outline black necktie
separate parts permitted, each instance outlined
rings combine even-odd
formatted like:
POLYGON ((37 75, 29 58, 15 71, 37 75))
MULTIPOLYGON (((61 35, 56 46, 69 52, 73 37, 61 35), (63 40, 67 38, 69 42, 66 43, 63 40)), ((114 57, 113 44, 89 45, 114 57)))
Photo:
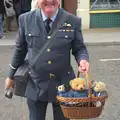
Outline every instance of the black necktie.
POLYGON ((45 20, 45 27, 48 34, 50 30, 50 24, 52 21, 52 20, 48 18, 48 19, 45 20))

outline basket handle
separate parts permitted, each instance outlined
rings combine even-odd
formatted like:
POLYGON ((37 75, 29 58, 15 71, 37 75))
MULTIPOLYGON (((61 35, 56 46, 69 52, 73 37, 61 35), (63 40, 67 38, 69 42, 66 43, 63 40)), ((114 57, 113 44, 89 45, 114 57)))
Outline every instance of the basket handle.
MULTIPOLYGON (((85 75, 86 82, 87 80, 88 93, 88 97, 92 97, 91 90, 91 81, 90 81, 88 73, 85 75)), ((78 70, 77 77, 78 79, 80 76, 80 72, 78 70)))

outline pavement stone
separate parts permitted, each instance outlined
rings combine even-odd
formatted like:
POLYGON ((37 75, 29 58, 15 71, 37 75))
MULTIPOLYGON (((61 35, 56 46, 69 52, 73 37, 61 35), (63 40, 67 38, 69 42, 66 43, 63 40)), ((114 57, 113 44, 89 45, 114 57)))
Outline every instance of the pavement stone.
MULTIPOLYGON (((120 32, 120 28, 111 28, 113 29, 108 28, 104 29, 103 28, 101 29, 96 29, 82 30, 85 44, 90 46, 91 44, 92 46, 96 45, 94 46, 99 45, 97 46, 104 45, 120 45, 120 38, 119 40, 120 34, 119 36, 120 32)), ((16 34, 17 36, 16 32, 12 32, 8 33, 5 33, 6 38, 1 40, 0 41, 0 46, 6 45, 5 46, 13 45, 15 44, 16 34)))

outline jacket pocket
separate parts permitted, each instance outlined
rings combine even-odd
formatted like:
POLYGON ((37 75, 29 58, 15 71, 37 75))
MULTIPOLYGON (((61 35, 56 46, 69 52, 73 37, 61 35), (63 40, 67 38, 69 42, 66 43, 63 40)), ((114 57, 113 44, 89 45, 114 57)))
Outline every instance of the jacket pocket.
POLYGON ((41 38, 41 36, 39 32, 33 31, 27 31, 25 35, 26 37, 26 41, 28 45, 28 48, 31 48, 33 52, 33 53, 37 53, 43 44, 44 42, 41 38))
POLYGON ((28 43, 28 47, 33 47, 38 46, 39 43, 37 42, 40 42, 40 35, 36 33, 32 33, 30 32, 25 34, 27 45, 28 43))

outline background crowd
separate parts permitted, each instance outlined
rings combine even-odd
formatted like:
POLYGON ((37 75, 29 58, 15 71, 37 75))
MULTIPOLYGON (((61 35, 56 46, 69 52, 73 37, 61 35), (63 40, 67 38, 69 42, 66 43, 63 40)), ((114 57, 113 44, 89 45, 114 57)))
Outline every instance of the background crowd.
POLYGON ((4 39, 5 38, 4 33, 5 32, 10 32, 14 30, 11 28, 12 21, 14 20, 15 17, 17 24, 18 26, 18 19, 19 15, 20 15, 24 13, 34 9, 36 5, 37 1, 38 0, 0 0, 0 39, 4 39))

